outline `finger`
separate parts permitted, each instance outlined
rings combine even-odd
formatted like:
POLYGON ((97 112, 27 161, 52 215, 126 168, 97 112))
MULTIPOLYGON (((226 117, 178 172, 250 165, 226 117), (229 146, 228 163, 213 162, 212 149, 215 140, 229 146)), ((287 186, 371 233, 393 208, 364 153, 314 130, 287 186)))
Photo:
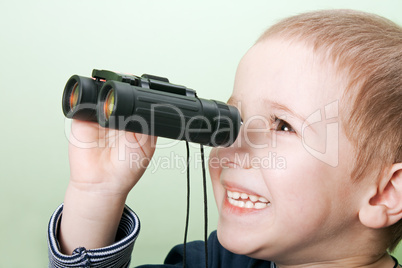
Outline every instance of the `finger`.
POLYGON ((157 138, 156 136, 152 136, 144 134, 134 133, 133 132, 133 137, 136 141, 140 147, 140 148, 146 158, 151 158, 155 150, 157 138))
POLYGON ((99 132, 100 134, 99 128, 99 124, 95 122, 83 121, 75 119, 73 120, 72 121, 71 130, 71 134, 78 138, 83 139, 88 139, 88 141, 94 141, 94 140, 99 138, 99 132))

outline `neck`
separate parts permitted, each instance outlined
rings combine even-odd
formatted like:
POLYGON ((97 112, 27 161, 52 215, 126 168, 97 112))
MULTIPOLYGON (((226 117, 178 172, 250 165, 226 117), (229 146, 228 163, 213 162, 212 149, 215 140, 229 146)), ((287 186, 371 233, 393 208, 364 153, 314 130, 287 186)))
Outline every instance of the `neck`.
POLYGON ((359 267, 370 268, 392 268, 395 266, 395 262, 390 255, 386 253, 386 254, 379 256, 358 256, 341 259, 325 261, 315 262, 303 264, 294 264, 290 265, 282 264, 276 264, 276 268, 314 268, 318 267, 323 268, 332 268, 336 267, 349 268, 355 268, 359 267))

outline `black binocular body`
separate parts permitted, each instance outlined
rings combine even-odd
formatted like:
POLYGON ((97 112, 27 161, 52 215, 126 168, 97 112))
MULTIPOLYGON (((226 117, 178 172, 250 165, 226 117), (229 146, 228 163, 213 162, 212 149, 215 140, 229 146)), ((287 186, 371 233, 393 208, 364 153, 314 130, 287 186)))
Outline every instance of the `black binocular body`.
POLYGON ((186 87, 170 83, 166 78, 150 75, 134 76, 103 70, 94 69, 91 78, 74 75, 67 81, 63 94, 62 106, 65 117, 82 120, 98 122, 103 127, 139 133, 192 142, 215 147, 220 146, 230 146, 237 138, 241 124, 241 118, 239 112, 235 107, 216 100, 209 100, 198 98, 195 91, 186 87))

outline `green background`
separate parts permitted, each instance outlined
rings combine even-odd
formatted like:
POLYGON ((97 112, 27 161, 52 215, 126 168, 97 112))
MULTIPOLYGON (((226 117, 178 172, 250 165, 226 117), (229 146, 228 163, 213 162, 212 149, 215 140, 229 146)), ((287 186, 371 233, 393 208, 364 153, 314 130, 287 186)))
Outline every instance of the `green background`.
MULTIPOLYGON (((263 1, 259 0, 249 1, 173 1, 163 0, 123 1, 79 0, 63 1, 0 1, 0 70, 1 92, 0 199, 0 267, 47 267, 46 233, 49 217, 57 206, 62 202, 69 176, 67 148, 70 121, 64 119, 61 109, 61 95, 66 81, 73 73, 89 77, 93 68, 114 70, 136 74, 148 73, 168 77, 171 82, 188 86, 197 90, 199 96, 225 101, 229 97, 233 84, 235 70, 240 58, 266 28, 281 18, 305 11, 327 8, 351 8, 377 13, 402 25, 402 1, 342 1, 263 1)), ((161 263, 171 246, 182 242, 185 216, 185 174, 181 165, 165 166, 155 170, 148 170, 144 178, 130 194, 128 204, 139 214, 142 224, 142 230, 133 254, 132 266, 145 263, 161 263)), ((203 214, 201 172, 200 163, 194 159, 192 163, 192 196, 189 240, 203 239, 203 214)), ((185 143, 180 143, 170 148, 157 150, 156 157, 167 159, 171 156, 185 158, 185 143)), ((209 180, 209 231, 216 228, 217 214, 209 180)), ((193 145, 191 151, 193 157, 197 157, 198 149, 193 145)), ((397 255, 402 261, 402 249, 397 255)), ((168 140, 161 140, 161 144, 166 144, 168 140)))

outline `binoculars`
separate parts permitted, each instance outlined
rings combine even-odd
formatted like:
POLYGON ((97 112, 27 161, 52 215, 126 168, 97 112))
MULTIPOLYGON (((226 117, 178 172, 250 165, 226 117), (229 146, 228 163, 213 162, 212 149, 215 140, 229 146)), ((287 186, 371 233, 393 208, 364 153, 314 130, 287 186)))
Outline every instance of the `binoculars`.
POLYGON ((209 100, 198 98, 195 91, 186 87, 170 83, 167 78, 144 74, 140 76, 131 75, 102 70, 93 69, 92 78, 73 75, 67 82, 63 94, 62 104, 63 112, 66 117, 80 120, 98 122, 102 127, 115 129, 192 142, 214 147, 221 146, 226 147, 231 145, 237 138, 242 121, 239 112, 235 107, 216 100, 209 100))

